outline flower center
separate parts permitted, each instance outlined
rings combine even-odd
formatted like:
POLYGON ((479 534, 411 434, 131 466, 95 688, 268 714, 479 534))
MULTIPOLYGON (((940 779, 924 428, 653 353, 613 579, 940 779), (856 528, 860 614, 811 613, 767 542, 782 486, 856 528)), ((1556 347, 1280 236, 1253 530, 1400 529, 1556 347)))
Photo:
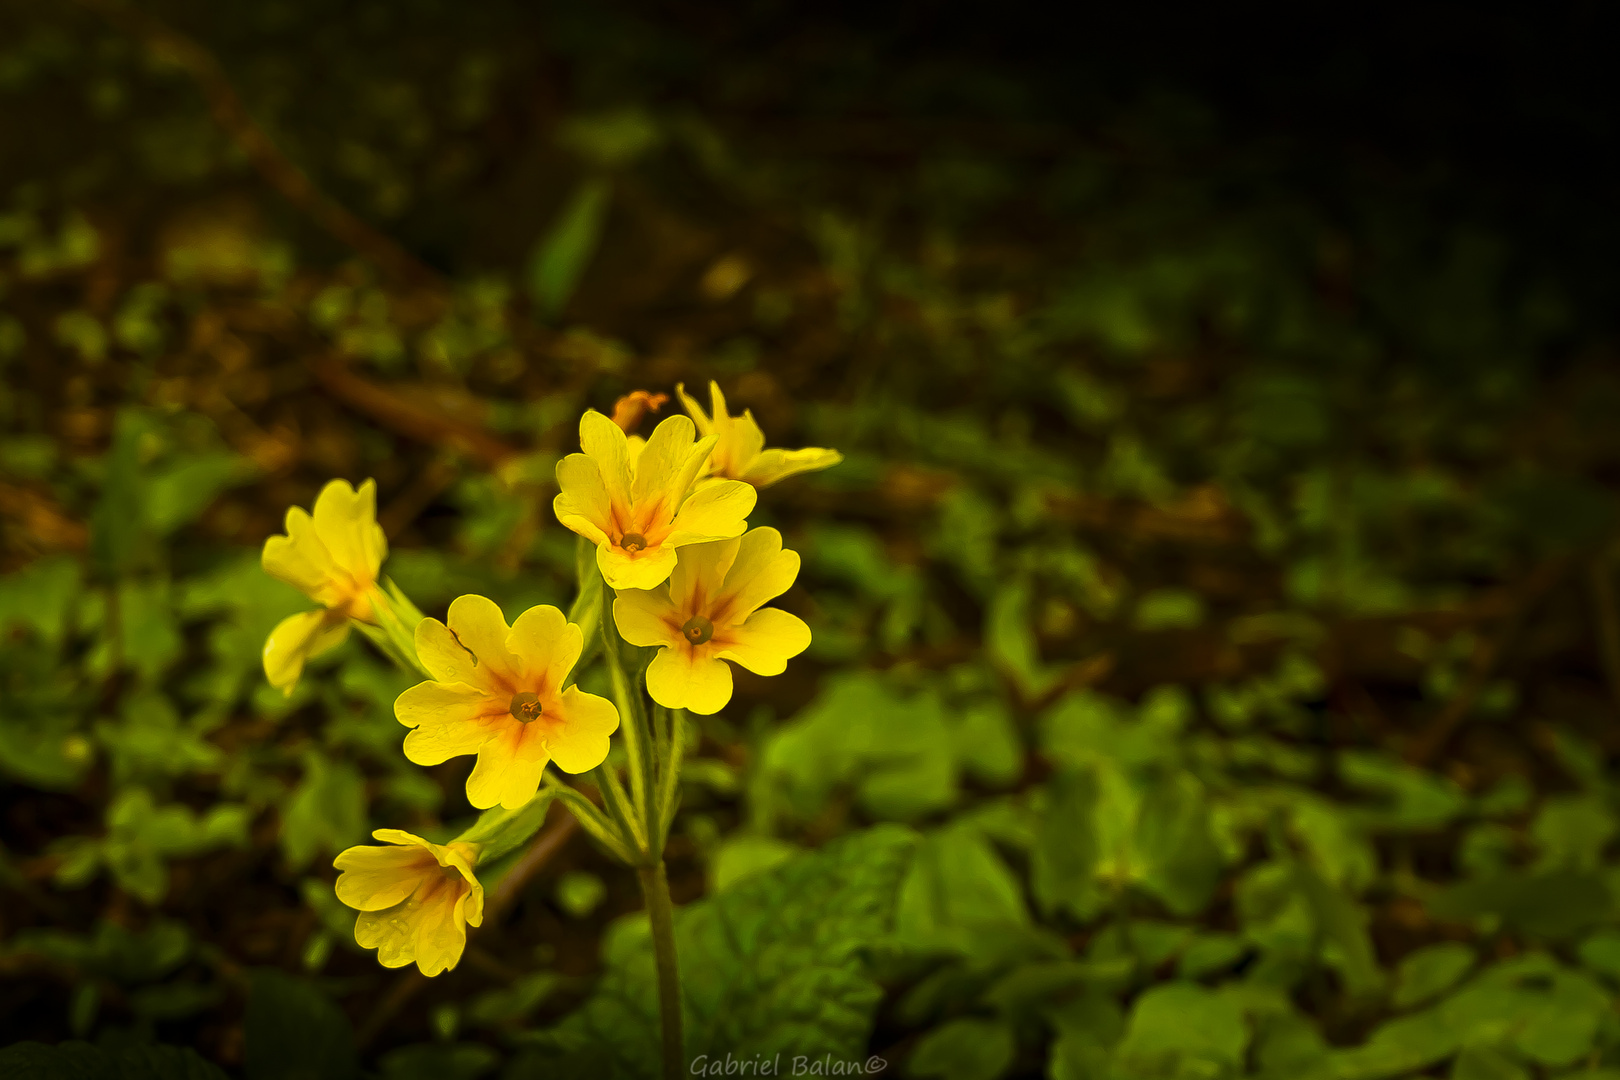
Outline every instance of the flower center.
POLYGON ((620 547, 627 552, 638 552, 644 550, 647 546, 646 538, 641 533, 627 533, 621 538, 620 547))
POLYGON ((509 707, 509 711, 514 718, 524 723, 528 723, 539 718, 542 713, 542 708, 537 694, 530 692, 520 692, 513 695, 509 707))
POLYGON ((714 626, 710 620, 700 615, 695 615, 686 621, 681 628, 682 635, 692 644, 701 644, 709 642, 713 638, 714 626))

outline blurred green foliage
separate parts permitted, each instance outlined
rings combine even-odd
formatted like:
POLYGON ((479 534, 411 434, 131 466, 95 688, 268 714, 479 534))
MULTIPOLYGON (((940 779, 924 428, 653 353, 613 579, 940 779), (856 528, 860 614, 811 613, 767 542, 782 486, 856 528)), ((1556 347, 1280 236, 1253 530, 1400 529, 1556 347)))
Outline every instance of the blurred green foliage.
POLYGON ((704 41, 621 11, 423 3, 387 6, 153 4, 163 23, 76 7, 0 10, 0 146, 0 239, 0 980, 7 1042, 6 1075, 163 1076, 332 1077, 651 1076, 657 1048, 647 932, 626 873, 576 838, 502 917, 474 933, 467 961, 417 996, 353 945, 353 914, 331 896, 331 856, 385 824, 443 841, 474 821, 454 766, 421 771, 402 759, 392 701, 410 683, 357 638, 319 660, 289 699, 263 684, 259 653, 270 628, 306 603, 259 570, 256 546, 331 476, 379 479, 391 577, 431 615, 470 591, 517 611, 571 599, 575 544, 551 519, 552 471, 583 408, 715 377, 778 446, 838 446, 845 463, 763 492, 757 517, 804 554, 801 581, 781 602, 813 625, 813 649, 780 680, 747 679, 689 752, 671 859, 691 1055, 880 1057, 908 1075, 974 1080, 1620 1076, 1619 634, 1613 588, 1620 403, 1611 318, 1571 267, 1526 253, 1525 222, 1466 199, 1469 181, 1343 154, 1324 178, 1277 149, 1182 96, 1104 101, 1084 124, 1055 116, 1027 81, 990 63, 845 64, 704 41), (245 110, 233 114, 171 30, 203 42, 245 110), (289 199, 274 162, 291 163, 313 186, 289 199), (365 235, 334 228, 322 202, 351 210, 365 235))

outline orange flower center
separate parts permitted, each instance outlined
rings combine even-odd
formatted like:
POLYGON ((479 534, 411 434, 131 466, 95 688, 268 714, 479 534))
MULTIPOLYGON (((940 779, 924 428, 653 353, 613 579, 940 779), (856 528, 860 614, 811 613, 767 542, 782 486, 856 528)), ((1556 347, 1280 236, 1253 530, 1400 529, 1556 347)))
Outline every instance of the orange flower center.
POLYGON ((709 619, 699 615, 695 615, 682 624, 681 633, 693 645, 707 643, 712 639, 714 632, 714 625, 709 619))
POLYGON ((539 718, 542 714, 542 708, 537 694, 530 692, 520 692, 513 695, 509 707, 509 711, 514 718, 526 724, 539 718))
POLYGON ((620 547, 627 552, 638 552, 644 550, 647 546, 647 541, 643 534, 633 532, 624 534, 620 542, 620 547))

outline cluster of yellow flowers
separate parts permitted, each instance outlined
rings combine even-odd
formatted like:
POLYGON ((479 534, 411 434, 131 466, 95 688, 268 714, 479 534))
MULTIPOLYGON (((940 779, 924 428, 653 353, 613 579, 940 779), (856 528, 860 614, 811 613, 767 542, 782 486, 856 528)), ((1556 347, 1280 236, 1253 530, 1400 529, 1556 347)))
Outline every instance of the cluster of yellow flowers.
MULTIPOLYGON (((729 415, 719 386, 712 383, 710 413, 676 387, 689 416, 669 416, 643 441, 592 409, 580 419, 580 453, 569 454, 557 467, 556 517, 564 525, 596 545, 596 565, 615 596, 611 613, 623 641, 660 648, 647 671, 647 691, 659 705, 710 715, 725 706, 733 693, 729 660, 763 676, 777 674, 811 643, 809 626, 791 613, 761 606, 793 586, 801 561, 773 528, 746 529, 759 487, 843 460, 833 449, 768 450, 752 414, 729 415)), ((601 766, 621 717, 613 702, 569 684, 584 647, 583 631, 554 606, 536 605, 508 625, 498 605, 483 596, 462 595, 450 605, 445 622, 416 616, 403 597, 378 586, 387 543, 375 519, 375 484, 334 480, 321 491, 312 515, 295 506, 286 515, 287 534, 266 541, 262 562, 267 572, 298 587, 323 607, 282 621, 266 641, 263 664, 270 683, 290 694, 306 661, 343 641, 352 622, 374 635, 383 622, 414 621, 414 664, 430 678, 401 693, 395 705, 408 760, 430 766, 464 754, 478 756, 465 791, 473 807, 519 809, 536 796, 548 762, 571 774, 601 766)), ((400 830, 374 832, 393 847, 353 847, 337 857, 339 900, 361 912, 355 937, 388 967, 415 963, 428 976, 455 966, 464 947, 466 927, 482 921, 483 891, 475 875, 480 845, 458 841, 440 846, 400 830)))

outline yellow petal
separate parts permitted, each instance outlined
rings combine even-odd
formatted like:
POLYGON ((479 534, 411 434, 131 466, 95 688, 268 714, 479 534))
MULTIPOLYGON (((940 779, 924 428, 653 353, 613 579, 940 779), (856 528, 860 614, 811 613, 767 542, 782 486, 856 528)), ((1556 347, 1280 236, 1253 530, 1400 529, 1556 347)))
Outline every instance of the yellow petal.
POLYGON ((403 905, 378 912, 363 912, 356 918, 355 939, 362 948, 377 949, 377 960, 383 967, 396 968, 410 964, 414 959, 415 913, 402 910, 403 905))
POLYGON ((637 469, 641 454, 645 449, 647 440, 638 435, 628 435, 627 440, 627 463, 632 473, 637 469))
POLYGON ((632 645, 643 646, 668 646, 685 642, 678 628, 683 621, 677 608, 671 603, 667 589, 661 587, 650 591, 628 590, 618 593, 613 605, 614 620, 621 637, 632 645))
POLYGON ((423 904, 415 922, 413 947, 416 962, 422 974, 431 977, 455 967, 464 951, 466 943, 466 924, 459 895, 453 899, 440 895, 423 904))
POLYGON ((670 578, 670 600, 681 615, 681 622, 690 614, 712 615, 713 599, 720 595, 723 583, 739 549, 739 540, 731 539, 689 545, 681 548, 677 565, 670 578))
POLYGON ((597 546, 597 565, 607 583, 613 589, 652 589, 665 582, 676 565, 677 550, 667 542, 638 553, 633 557, 620 549, 606 544, 597 546))
POLYGON ((765 487, 796 474, 824 469, 837 464, 843 460, 843 455, 837 450, 818 448, 806 448, 797 450, 770 449, 762 451, 740 478, 757 487, 765 487))
POLYGON ((414 892, 427 868, 437 868, 437 863, 430 852, 418 846, 367 846, 350 847, 335 858, 334 865, 341 872, 335 887, 337 898, 347 906, 362 911, 377 911, 399 904, 414 892))
MULTIPOLYGON (((677 383, 675 388, 676 394, 682 405, 693 421, 697 432, 701 435, 711 434, 713 427, 710 417, 695 400, 684 391, 684 384, 677 383)), ((717 385, 711 382, 711 387, 717 385)))
POLYGON ((315 525, 309 514, 300 507, 292 507, 285 513, 285 535, 272 536, 266 540, 261 555, 261 563, 266 573, 299 589, 322 604, 339 600, 332 591, 332 583, 341 571, 317 535, 315 525))
POLYGON ((506 645, 510 630, 499 607, 491 599, 475 594, 467 594, 457 598, 450 604, 447 619, 448 629, 474 658, 476 678, 460 680, 492 691, 511 688, 519 677, 520 665, 506 645))
POLYGON ((307 661, 342 643, 350 632, 348 620, 322 609, 290 616, 278 623, 265 642, 262 659, 266 676, 271 685, 290 695, 296 684, 307 661))
POLYGON ((759 456, 765 444, 763 432, 748 410, 739 416, 716 421, 716 430, 721 438, 712 458, 712 469, 714 473, 732 478, 740 478, 759 456))
POLYGON ((453 757, 479 752, 492 736, 510 717, 508 705, 465 685, 424 682, 405 691, 395 703, 396 714, 403 724, 415 720, 417 726, 405 736, 403 751, 408 760, 423 766, 437 765, 453 757))
POLYGON ((583 649, 583 633, 579 626, 569 623, 561 610, 551 605, 539 605, 522 612, 514 622, 507 640, 507 648, 518 660, 521 686, 526 689, 537 692, 543 697, 556 693, 577 661, 583 649))
POLYGON ((595 462, 599 470, 601 480, 612 502, 622 504, 629 502, 630 478, 628 459, 628 441, 625 432, 609 418, 594 410, 587 410, 580 420, 580 442, 583 453, 595 462))
POLYGON ((655 428, 639 458, 631 491, 632 502, 638 504, 667 491, 676 474, 680 471, 693 447, 695 432, 692 420, 685 416, 675 415, 666 418, 655 428))
POLYGON ((746 518, 757 502, 757 493, 752 486, 736 481, 719 481, 699 486, 685 502, 674 520, 671 533, 665 543, 679 545, 740 536, 746 527, 746 518))
POLYGON ((683 642, 681 646, 661 649, 650 664, 647 673, 648 692, 656 702, 669 708, 684 708, 699 714, 713 714, 725 706, 732 694, 732 675, 725 662, 708 655, 708 649, 694 649, 683 642))
POLYGON ((561 701, 564 723, 560 730, 554 730, 547 743, 551 759, 562 771, 574 774, 585 772, 601 764, 606 758, 609 748, 609 737, 619 726, 619 715, 613 703, 606 698, 581 691, 577 686, 564 691, 561 701))
POLYGON ((605 530, 612 525, 611 498, 597 463, 586 454, 569 454, 558 463, 556 471, 560 492, 554 499, 554 512, 564 526, 600 544, 607 538, 605 530))
POLYGON ((472 655, 457 639, 450 629, 436 619, 424 618, 417 626, 415 632, 415 645, 419 661, 434 679, 441 682, 466 684, 481 689, 485 688, 484 674, 478 671, 472 655))
POLYGON ((727 623, 734 625, 743 621, 765 602, 786 592, 797 578, 801 560, 797 552, 783 549, 781 535, 773 528, 763 527, 752 530, 741 538, 736 557, 730 566, 723 584, 718 590, 727 623))
POLYGON ((315 531, 336 564, 362 585, 374 582, 386 553, 386 541, 376 521, 375 506, 376 485, 374 480, 366 480, 357 491, 346 480, 334 479, 326 484, 318 496, 313 509, 315 531))
POLYGON ((742 626, 728 629, 726 641, 717 653, 719 657, 735 661, 754 673, 767 676, 781 674, 785 669, 787 660, 805 651, 811 642, 811 631, 801 618, 779 609, 767 608, 754 612, 742 626))
POLYGON ((505 809, 519 809, 536 794, 548 758, 540 723, 526 724, 515 721, 496 729, 489 740, 480 750, 476 764, 466 786, 468 801, 477 809, 487 809, 499 804, 505 809))

